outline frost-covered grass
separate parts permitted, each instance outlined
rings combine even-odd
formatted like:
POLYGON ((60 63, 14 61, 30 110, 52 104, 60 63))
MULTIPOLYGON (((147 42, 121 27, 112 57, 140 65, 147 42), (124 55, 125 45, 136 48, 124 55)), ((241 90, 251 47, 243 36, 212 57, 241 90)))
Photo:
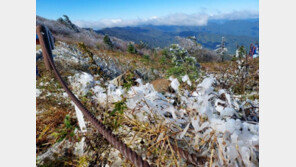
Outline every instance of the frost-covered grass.
MULTIPOLYGON (((210 155, 211 149, 214 149, 213 161, 212 163, 221 166, 237 165, 241 166, 243 164, 247 166, 252 165, 256 166, 258 163, 257 155, 258 149, 258 124, 252 124, 245 122, 240 119, 236 118, 239 110, 239 102, 231 99, 229 94, 222 90, 215 92, 213 86, 215 79, 212 77, 207 78, 200 84, 195 92, 188 92, 185 90, 179 96, 181 106, 174 106, 172 98, 165 97, 152 90, 149 84, 133 88, 136 92, 129 101, 127 100, 129 108, 139 112, 134 112, 140 120, 145 121, 149 120, 147 115, 155 113, 163 116, 168 123, 173 123, 184 130, 181 132, 180 136, 176 135, 175 138, 180 138, 186 136, 184 139, 197 151, 204 155, 210 155), (166 117, 165 114, 167 112, 171 113, 172 117, 166 117), (226 99, 221 98, 221 96, 226 96, 226 99), (193 128, 188 128, 190 123, 193 128)), ((178 132, 178 130, 170 129, 174 132, 178 132)), ((175 95, 169 95, 173 97, 175 95)))
MULTIPOLYGON (((172 150, 172 144, 176 144, 185 150, 206 157, 208 161, 204 166, 258 166, 259 160, 259 104, 257 96, 258 92, 255 88, 251 93, 240 94, 234 91, 231 79, 237 79, 241 73, 235 71, 239 66, 233 63, 227 65, 203 64, 206 72, 202 72, 198 80, 190 80, 189 75, 182 75, 179 80, 173 76, 169 77, 170 86, 174 91, 160 93, 155 90, 152 84, 143 82, 141 78, 136 79, 137 84, 132 84, 128 86, 115 86, 110 78, 91 73, 88 69, 89 61, 75 46, 60 43, 54 52, 54 59, 64 78, 73 92, 91 112, 125 142, 129 146, 152 164, 158 166, 189 166, 177 153, 172 150), (223 76, 224 69, 228 67, 234 72, 229 72, 228 77, 223 76)), ((75 161, 73 165, 81 164, 96 165, 118 165, 131 166, 130 162, 126 161, 122 155, 108 144, 101 136, 97 134, 89 123, 84 118, 78 108, 73 105, 52 74, 45 71, 43 61, 39 59, 37 63, 41 76, 37 81, 37 110, 43 112, 37 114, 37 156, 45 152, 61 141, 66 148, 71 147, 75 161), (62 133, 59 135, 50 135, 54 133, 62 133), (69 120, 72 120, 71 126, 69 126, 69 120)), ((108 55, 115 52, 105 51, 98 54, 94 51, 97 63, 108 60, 108 55)), ((113 55, 112 58, 119 61, 131 61, 128 57, 113 55)), ((247 83, 247 87, 256 82, 256 76, 250 75, 254 77, 247 83)), ((256 70, 256 62, 249 72, 253 75, 256 70)), ((62 154, 62 157, 68 155, 62 154)))
MULTIPOLYGON (((259 140, 258 135, 259 131, 258 123, 244 120, 244 111, 240 112, 244 107, 245 103, 234 98, 223 89, 216 91, 214 86, 216 79, 212 76, 207 77, 198 85, 196 90, 191 92, 180 88, 180 84, 177 79, 171 78, 171 87, 177 92, 173 94, 167 93, 164 95, 154 90, 153 86, 149 83, 145 84, 138 80, 139 86, 133 86, 128 90, 123 89, 110 84, 106 85, 108 92, 98 85, 89 86, 95 82, 89 74, 83 73, 76 76, 78 78, 73 83, 74 85, 78 83, 82 84, 77 91, 88 91, 92 90, 94 92, 92 98, 100 105, 104 106, 109 103, 109 107, 125 98, 127 109, 124 113, 124 120, 121 120, 122 125, 131 126, 133 127, 121 133, 131 134, 134 129, 138 129, 138 133, 141 133, 142 140, 147 142, 147 135, 144 135, 143 132, 150 134, 154 140, 148 140, 150 142, 156 143, 161 139, 168 140, 172 138, 181 143, 188 143, 185 148, 189 147, 196 152, 209 158, 212 165, 225 166, 257 166, 258 162, 259 140), (163 126, 157 132, 157 126, 163 126), (151 129, 156 132, 151 132, 151 129), (150 127, 146 129, 143 127, 150 127)), ((180 166, 179 161, 182 162, 178 157, 166 157, 166 160, 171 159, 172 164, 175 158, 180 166)), ((144 145, 138 150, 144 153, 148 146, 143 144, 144 145)), ((152 152, 151 158, 155 157, 159 152, 152 152)), ((138 147, 135 142, 130 142, 132 147, 138 147)), ((155 149, 159 150, 162 146, 160 142, 155 149)), ((183 76, 184 81, 190 83, 186 76, 183 76)), ((248 101, 253 105, 257 105, 256 102, 248 101)), ((253 112, 258 113, 257 109, 253 112)))

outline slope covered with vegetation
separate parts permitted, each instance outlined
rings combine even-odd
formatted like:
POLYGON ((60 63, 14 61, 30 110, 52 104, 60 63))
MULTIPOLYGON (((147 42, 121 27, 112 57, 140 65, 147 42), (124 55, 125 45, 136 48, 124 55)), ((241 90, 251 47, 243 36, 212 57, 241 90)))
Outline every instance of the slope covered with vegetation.
POLYGON ((144 41, 152 47, 166 47, 173 43, 177 43, 179 41, 175 38, 178 36, 185 37, 192 36, 196 36, 198 44, 199 43, 206 48, 211 49, 215 49, 218 44, 220 44, 222 36, 226 38, 226 45, 230 53, 234 54, 236 49, 237 45, 244 45, 247 49, 250 44, 258 42, 259 38, 259 19, 249 19, 247 20, 211 20, 207 25, 203 26, 160 26, 146 25, 135 27, 122 27, 106 28, 101 30, 95 31, 101 34, 107 34, 123 39, 137 42, 144 41))
MULTIPOLYGON (((110 36, 99 35, 90 30, 82 29, 73 25, 68 21, 64 23, 37 17, 37 24, 42 24, 48 26, 56 38, 56 47, 53 51, 53 58, 62 76, 75 94, 85 106, 97 118, 125 143, 145 159, 152 165, 159 166, 193 166, 172 149, 172 145, 176 144, 183 149, 200 156, 205 159, 203 166, 258 166, 259 160, 259 137, 258 79, 258 58, 247 62, 243 59, 222 62, 221 55, 209 50, 202 49, 191 40, 182 38, 179 44, 175 44, 163 49, 156 49, 150 48, 144 43, 135 43, 110 36)), ((55 79, 53 74, 45 70, 42 58, 37 60, 37 66, 40 76, 37 77, 36 87, 37 109, 36 129, 37 157, 37 166, 132 166, 132 164, 127 160, 103 138, 83 116, 80 110, 73 104, 55 79)), ((40 48, 35 56, 39 57, 41 53, 40 48)))

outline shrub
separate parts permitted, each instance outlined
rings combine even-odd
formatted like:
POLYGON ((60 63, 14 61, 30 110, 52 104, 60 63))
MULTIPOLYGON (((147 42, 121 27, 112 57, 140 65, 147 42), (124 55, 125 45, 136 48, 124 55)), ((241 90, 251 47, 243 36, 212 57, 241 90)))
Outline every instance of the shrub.
MULTIPOLYGON (((197 64, 198 64, 195 57, 190 56, 186 49, 183 48, 176 44, 172 44, 166 54, 168 55, 167 57, 171 59, 171 63, 175 66, 167 70, 167 75, 170 76, 172 75, 176 77, 180 80, 181 80, 181 77, 187 74, 191 80, 195 80, 198 78, 198 74, 199 70, 197 64)), ((162 63, 167 63, 165 56, 163 56, 161 60, 162 63)))
POLYGON ((146 62, 150 61, 150 56, 148 55, 144 55, 143 57, 146 62))
POLYGON ((136 54, 137 52, 137 51, 133 44, 129 44, 127 50, 128 52, 132 54, 136 54))
POLYGON ((180 81, 180 77, 185 75, 186 74, 185 69, 183 66, 175 66, 173 67, 168 69, 167 71, 167 75, 170 76, 174 76, 178 78, 180 81))
POLYGON ((163 65, 167 63, 167 59, 165 55, 161 56, 161 57, 159 61, 161 62, 159 63, 163 65))
POLYGON ((109 113, 111 126, 114 128, 112 129, 116 129, 121 126, 123 119, 122 115, 123 115, 124 112, 127 108, 126 104, 126 100, 124 97, 123 100, 116 102, 115 103, 114 109, 113 109, 111 113, 109 113))
POLYGON ((128 90, 133 86, 134 80, 133 82, 134 74, 132 73, 127 73, 124 79, 125 81, 123 84, 123 88, 127 88, 125 89, 128 90))
POLYGON ((231 59, 231 61, 237 61, 239 59, 237 57, 233 56, 231 59))
POLYGON ((183 65, 185 66, 175 66, 171 68, 170 67, 167 71, 167 77, 172 76, 176 77, 179 81, 181 81, 181 77, 187 74, 189 76, 190 80, 196 80, 199 76, 198 70, 193 66, 189 66, 183 65))
POLYGON ((166 48, 162 50, 161 53, 163 56, 168 56, 169 54, 169 52, 167 48, 166 48))

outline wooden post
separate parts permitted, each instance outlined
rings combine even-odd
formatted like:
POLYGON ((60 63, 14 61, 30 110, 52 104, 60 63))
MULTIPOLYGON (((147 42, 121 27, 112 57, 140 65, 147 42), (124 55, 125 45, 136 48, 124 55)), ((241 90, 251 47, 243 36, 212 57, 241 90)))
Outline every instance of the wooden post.
POLYGON ((51 72, 52 68, 50 64, 49 59, 52 59, 52 53, 49 46, 48 42, 49 41, 45 39, 46 34, 44 32, 44 28, 45 30, 44 26, 38 25, 36 29, 36 32, 38 36, 42 51, 42 53, 46 69, 51 72))

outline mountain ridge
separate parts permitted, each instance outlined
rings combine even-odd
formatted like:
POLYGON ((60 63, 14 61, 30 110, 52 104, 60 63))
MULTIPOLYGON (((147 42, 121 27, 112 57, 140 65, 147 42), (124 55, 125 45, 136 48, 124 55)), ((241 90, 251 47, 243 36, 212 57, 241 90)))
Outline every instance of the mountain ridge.
POLYGON ((162 25, 158 26, 152 25, 130 26, 126 27, 120 27, 106 28, 99 30, 94 31, 100 34, 106 34, 120 38, 126 40, 133 41, 137 43, 141 41, 146 42, 149 46, 154 47, 166 47, 171 44, 179 41, 174 37, 181 36, 181 37, 196 36, 197 38, 197 42, 201 44, 206 48, 211 49, 215 49, 217 44, 221 43, 221 38, 224 37, 226 41, 226 47, 228 47, 229 53, 234 54, 237 46, 235 45, 244 45, 247 49, 251 43, 257 43, 259 40, 259 19, 246 19, 244 20, 210 20, 206 26, 174 26, 162 25))

